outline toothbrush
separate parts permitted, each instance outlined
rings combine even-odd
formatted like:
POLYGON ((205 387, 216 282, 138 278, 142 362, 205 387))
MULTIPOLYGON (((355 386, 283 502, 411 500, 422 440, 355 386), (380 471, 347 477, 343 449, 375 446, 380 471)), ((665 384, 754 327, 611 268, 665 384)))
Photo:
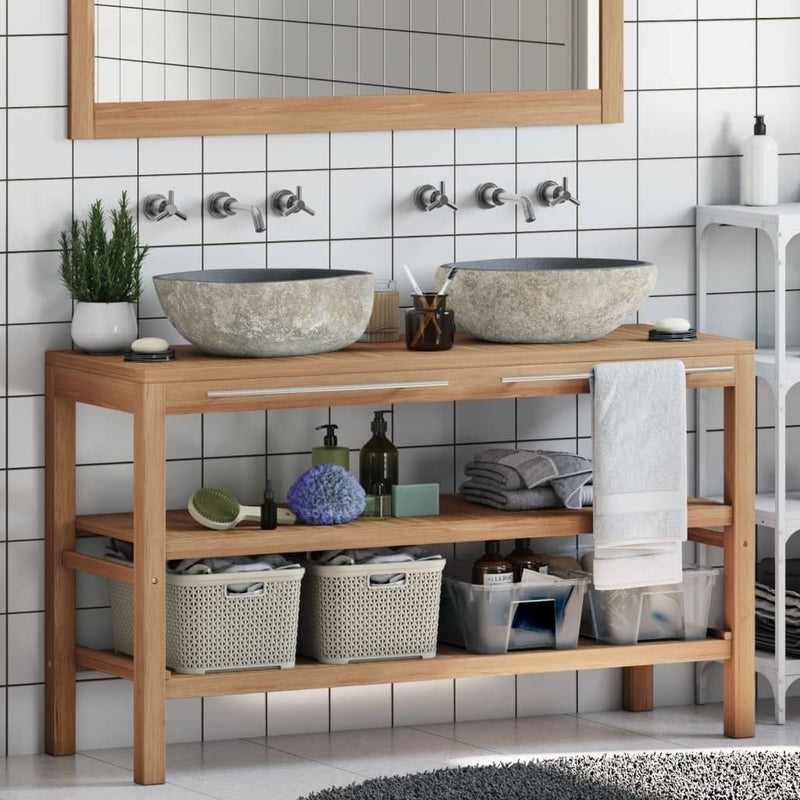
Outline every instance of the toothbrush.
POLYGON ((437 293, 437 296, 443 296, 446 292, 446 291, 450 284, 455 274, 456 270, 455 268, 450 271, 447 278, 444 283, 440 289, 437 293))
POLYGON ((413 293, 418 295, 422 295, 423 293, 420 287, 416 281, 407 264, 403 264, 403 268, 408 276, 409 280, 414 291, 413 293))

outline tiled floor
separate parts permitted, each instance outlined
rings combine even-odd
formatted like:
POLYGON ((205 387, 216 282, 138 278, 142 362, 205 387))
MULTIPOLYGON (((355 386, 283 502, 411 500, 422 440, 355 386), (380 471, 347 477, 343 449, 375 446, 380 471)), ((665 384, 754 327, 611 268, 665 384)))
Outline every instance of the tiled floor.
POLYGON ((721 737, 721 707, 717 705, 663 708, 649 713, 606 712, 376 730, 171 745, 168 750, 168 784, 157 787, 137 787, 132 782, 132 753, 130 749, 88 751, 76 756, 56 759, 46 756, 12 757, 0 762, 0 800, 98 800, 126 798, 176 800, 211 798, 238 800, 245 797, 268 797, 272 800, 293 800, 315 790, 362 781, 366 778, 453 766, 581 753, 629 750, 666 750, 682 748, 773 747, 800 749, 800 703, 790 706, 791 721, 782 728, 771 723, 771 706, 765 702, 760 709, 756 740, 731 741, 721 737))

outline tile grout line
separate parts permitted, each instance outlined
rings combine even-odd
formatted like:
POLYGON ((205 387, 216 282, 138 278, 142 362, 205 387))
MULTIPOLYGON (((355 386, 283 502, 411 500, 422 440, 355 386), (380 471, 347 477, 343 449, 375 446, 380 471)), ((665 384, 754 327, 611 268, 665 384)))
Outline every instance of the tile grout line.
MULTIPOLYGON (((5 290, 4 326, 5 342, 5 361, 3 369, 5 380, 5 392, 8 393, 9 379, 8 339, 9 293, 8 277, 9 273, 9 259, 8 255, 9 237, 9 197, 7 180, 10 168, 8 143, 9 129, 9 114, 7 108, 4 112, 4 125, 6 145, 3 160, 6 180, 3 187, 5 207, 4 222, 5 239, 3 243, 5 270, 4 280, 5 290)), ((5 558, 4 583, 4 608, 7 613, 9 606, 9 557, 8 547, 9 525, 9 475, 8 471, 9 459, 9 402, 6 398, 3 404, 4 446, 3 450, 4 466, 4 487, 6 500, 4 509, 5 541, 3 546, 5 558)), ((3 742, 2 753, 7 757, 9 749, 9 696, 8 685, 10 669, 10 642, 8 626, 8 617, 4 615, 4 646, 3 663, 5 672, 3 694, 4 698, 3 709, 3 742)), ((4 88, 6 105, 8 104, 9 88, 9 78, 8 31, 9 19, 8 2, 6 2, 4 17, 5 29, 4 88)))

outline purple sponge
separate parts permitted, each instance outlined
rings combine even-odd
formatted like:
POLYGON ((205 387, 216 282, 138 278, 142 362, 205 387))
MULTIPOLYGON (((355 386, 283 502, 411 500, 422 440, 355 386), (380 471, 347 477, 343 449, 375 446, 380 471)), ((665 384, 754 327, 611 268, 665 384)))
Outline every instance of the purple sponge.
POLYGON ((288 505, 302 523, 316 525, 334 525, 347 523, 355 519, 363 513, 366 503, 366 493, 352 474, 336 464, 324 463, 314 466, 299 476, 289 489, 287 495, 288 505))

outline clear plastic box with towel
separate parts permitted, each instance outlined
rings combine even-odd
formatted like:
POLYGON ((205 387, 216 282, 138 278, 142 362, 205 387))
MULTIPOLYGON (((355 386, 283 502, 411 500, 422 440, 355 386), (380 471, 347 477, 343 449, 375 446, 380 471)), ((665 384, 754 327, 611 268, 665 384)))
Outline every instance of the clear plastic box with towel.
POLYGON ((590 585, 587 596, 587 608, 583 616, 582 634, 610 644, 626 645, 640 642, 667 639, 692 640, 703 639, 707 635, 713 588, 721 574, 722 568, 691 566, 685 568, 681 584, 601 591, 590 585))
POLYGON ((589 580, 581 575, 569 575, 562 580, 550 583, 517 583, 502 585, 477 585, 452 577, 445 577, 442 586, 439 635, 441 641, 463 647, 472 652, 484 654, 504 653, 511 650, 549 648, 560 649, 573 649, 577 647, 585 591, 589 580))

